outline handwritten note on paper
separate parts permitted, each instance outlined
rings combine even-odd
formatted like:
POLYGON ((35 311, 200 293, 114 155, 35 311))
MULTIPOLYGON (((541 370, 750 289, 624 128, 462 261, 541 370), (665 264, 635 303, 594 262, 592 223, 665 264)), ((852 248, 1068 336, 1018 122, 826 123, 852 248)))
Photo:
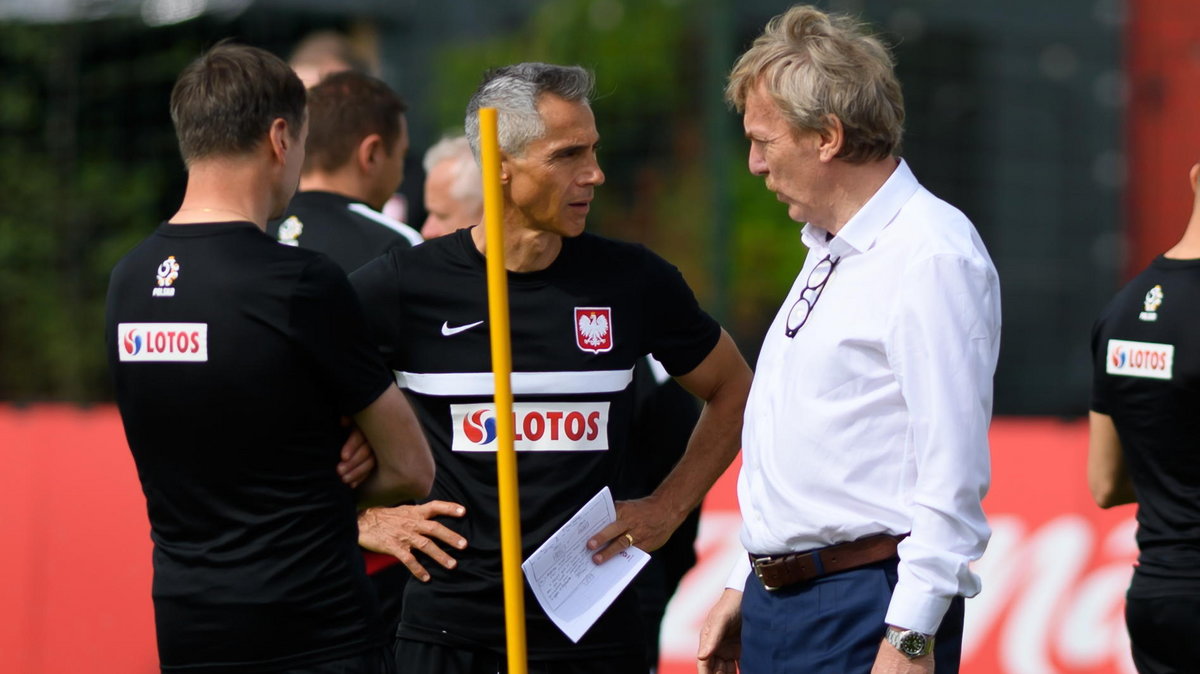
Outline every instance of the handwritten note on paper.
POLYGON ((587 540, 616 519, 615 506, 609 489, 605 487, 527 559, 522 563, 522 568, 536 598, 551 620, 575 643, 580 639, 650 559, 650 555, 635 547, 625 550, 601 565, 596 565, 591 558, 594 553, 586 548, 587 540))

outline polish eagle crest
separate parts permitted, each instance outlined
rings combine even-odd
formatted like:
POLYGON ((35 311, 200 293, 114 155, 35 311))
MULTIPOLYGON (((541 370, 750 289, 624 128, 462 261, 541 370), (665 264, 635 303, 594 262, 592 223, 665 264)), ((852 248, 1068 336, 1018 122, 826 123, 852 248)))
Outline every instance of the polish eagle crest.
POLYGON ((611 307, 575 307, 575 321, 577 345, 583 350, 595 353, 606 352, 613 349, 611 307))

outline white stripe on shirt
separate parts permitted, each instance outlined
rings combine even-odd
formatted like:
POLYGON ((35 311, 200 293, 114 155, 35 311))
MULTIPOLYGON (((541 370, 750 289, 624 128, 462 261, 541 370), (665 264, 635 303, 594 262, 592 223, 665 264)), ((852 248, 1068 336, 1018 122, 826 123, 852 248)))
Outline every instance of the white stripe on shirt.
POLYGON ((405 238, 414 246, 421 244, 424 240, 418 232, 410 226, 392 218, 361 203, 352 203, 346 208, 362 216, 370 219, 396 232, 405 238))
MULTIPOLYGON (((536 372, 512 372, 512 391, 513 395, 610 393, 624 390, 632 381, 633 369, 623 370, 536 372)), ((435 396, 494 396, 494 374, 489 372, 455 373, 418 373, 395 371, 398 387, 417 393, 435 396)))

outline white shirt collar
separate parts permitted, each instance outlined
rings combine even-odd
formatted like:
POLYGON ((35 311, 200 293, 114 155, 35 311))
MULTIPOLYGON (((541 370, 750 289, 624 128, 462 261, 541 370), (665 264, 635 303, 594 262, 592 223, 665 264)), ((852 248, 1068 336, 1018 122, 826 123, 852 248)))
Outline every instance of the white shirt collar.
POLYGON ((831 254, 840 257, 869 250, 885 227, 892 222, 901 208, 919 188, 919 184, 905 161, 900 159, 897 166, 889 178, 877 191, 847 222, 833 239, 826 241, 827 229, 808 223, 802 230, 801 239, 808 248, 818 250, 828 249, 831 254))

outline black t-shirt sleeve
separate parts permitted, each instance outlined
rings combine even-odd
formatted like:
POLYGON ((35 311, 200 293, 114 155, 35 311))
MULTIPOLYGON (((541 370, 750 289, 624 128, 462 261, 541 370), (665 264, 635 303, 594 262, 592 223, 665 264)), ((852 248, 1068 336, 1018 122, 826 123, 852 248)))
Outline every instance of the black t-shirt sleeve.
POLYGON ((376 258, 361 267, 349 276, 349 280, 363 308, 370 338, 387 364, 395 368, 396 345, 400 340, 400 309, 402 304, 395 257, 399 251, 394 248, 391 252, 376 258))
POLYGON ((413 243, 406 237, 402 235, 399 235, 392 240, 387 246, 383 254, 386 255, 394 251, 401 251, 410 249, 413 247, 413 243))
POLYGON ((692 291, 676 267, 647 250, 645 283, 646 293, 647 338, 650 351, 672 377, 687 374, 703 361, 716 345, 720 337, 720 325, 701 309, 692 291))
POLYGON ((309 263, 301 274, 291 300, 290 336, 312 363, 340 411, 348 415, 359 412, 377 399, 392 381, 392 377, 381 361, 378 353, 369 339, 360 303, 341 269, 323 255, 309 263))

